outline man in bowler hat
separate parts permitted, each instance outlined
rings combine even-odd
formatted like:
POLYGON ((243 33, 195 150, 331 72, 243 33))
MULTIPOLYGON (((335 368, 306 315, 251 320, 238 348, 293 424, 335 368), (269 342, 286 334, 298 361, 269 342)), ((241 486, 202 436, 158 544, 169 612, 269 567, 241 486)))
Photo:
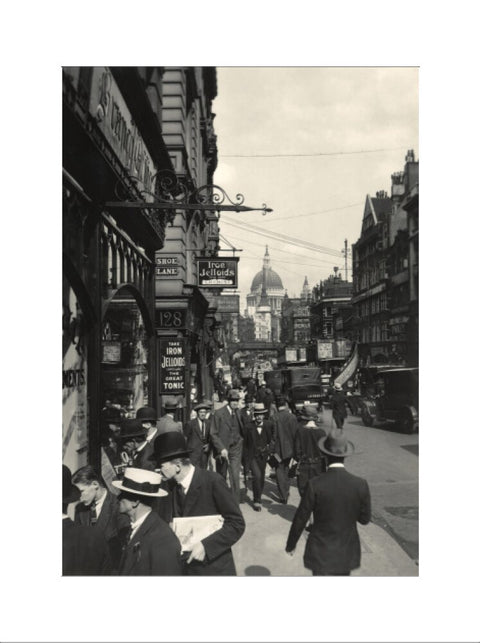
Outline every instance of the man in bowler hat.
POLYGON ((354 444, 344 438, 343 430, 335 429, 328 436, 319 439, 319 447, 326 456, 328 464, 327 471, 309 480, 304 494, 294 517, 287 540, 286 552, 293 556, 298 541, 310 516, 313 512, 314 522, 305 547, 304 564, 306 568, 312 570, 313 575, 325 575, 348 576, 353 569, 360 567, 361 551, 357 523, 366 524, 371 520, 371 504, 370 493, 367 481, 348 472, 344 466, 344 458, 355 453, 354 444))
POLYGON ((228 403, 213 413, 211 429, 211 436, 216 454, 217 462, 217 471, 225 480, 228 472, 230 479, 230 485, 235 498, 239 503, 240 499, 240 472, 242 460, 243 438, 243 423, 239 411, 239 404, 240 396, 238 391, 232 389, 228 395, 228 403))
POLYGON ((190 459, 193 465, 203 469, 207 469, 210 453, 212 448, 210 435, 211 419, 206 417, 208 412, 211 408, 211 403, 207 400, 197 404, 194 408, 196 412, 197 416, 185 425, 184 432, 187 442, 187 446, 191 451, 190 459))
POLYGON ((175 421, 175 413, 178 407, 178 402, 176 398, 172 397, 167 397, 164 401, 163 406, 166 414, 160 418, 157 425, 158 435, 168 432, 176 432, 183 433, 181 422, 175 421))
POLYGON ((155 500, 168 494, 161 487, 161 477, 158 473, 131 467, 126 469, 122 480, 111 482, 120 492, 118 499, 120 512, 128 516, 131 529, 120 561, 119 574, 130 576, 174 576, 182 574, 180 555, 181 548, 179 540, 168 525, 152 508, 155 500))
POLYGON ((245 529, 245 523, 237 502, 221 476, 214 472, 202 469, 193 465, 189 458, 191 452, 183 435, 173 432, 159 435, 155 440, 153 458, 156 463, 156 470, 160 472, 170 493, 172 517, 219 516, 224 520, 221 528, 193 545, 186 557, 184 571, 187 575, 221 576, 236 575, 236 571, 231 548, 241 537, 245 529))
POLYGON ((289 410, 286 399, 282 396, 277 396, 277 412, 273 420, 275 427, 275 456, 276 464, 274 464, 276 471, 276 480, 279 497, 279 501, 284 504, 288 502, 290 483, 290 479, 288 476, 289 466, 294 453, 294 443, 296 434, 298 427, 298 423, 294 415, 289 410))
POLYGON ((136 419, 140 421, 142 426, 146 433, 146 438, 144 442, 137 447, 137 457, 135 463, 136 467, 144 469, 152 469, 152 464, 150 457, 153 452, 153 441, 158 434, 157 423, 157 413, 153 407, 144 406, 138 409, 136 413, 136 419))

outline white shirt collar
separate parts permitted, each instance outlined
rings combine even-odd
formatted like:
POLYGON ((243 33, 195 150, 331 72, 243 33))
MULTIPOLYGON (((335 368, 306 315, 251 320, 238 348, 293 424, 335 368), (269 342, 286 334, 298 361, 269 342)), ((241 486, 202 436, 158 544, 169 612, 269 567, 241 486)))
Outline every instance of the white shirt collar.
POLYGON ((334 468, 344 468, 344 464, 342 463, 333 463, 328 465, 327 469, 334 468))
POLYGON ((189 470, 187 474, 179 484, 181 484, 184 489, 185 494, 187 493, 191 483, 195 469, 196 468, 192 465, 191 464, 189 470))
POLYGON ((143 523, 152 510, 149 507, 149 510, 142 516, 137 520, 136 521, 131 523, 132 532, 131 533, 130 540, 133 536, 133 535, 143 523))
POLYGON ((107 490, 103 488, 103 494, 101 498, 95 503, 97 519, 100 514, 102 508, 107 495, 107 490))

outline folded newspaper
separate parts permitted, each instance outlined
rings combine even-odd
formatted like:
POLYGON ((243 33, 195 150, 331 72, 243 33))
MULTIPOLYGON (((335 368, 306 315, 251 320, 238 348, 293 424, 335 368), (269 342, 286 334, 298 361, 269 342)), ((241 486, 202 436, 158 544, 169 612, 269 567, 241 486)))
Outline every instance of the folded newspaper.
POLYGON ((182 552, 191 551, 192 546, 218 530, 223 526, 224 518, 218 514, 212 515, 189 517, 181 517, 173 518, 173 522, 172 527, 174 532, 177 536, 181 544, 182 552))

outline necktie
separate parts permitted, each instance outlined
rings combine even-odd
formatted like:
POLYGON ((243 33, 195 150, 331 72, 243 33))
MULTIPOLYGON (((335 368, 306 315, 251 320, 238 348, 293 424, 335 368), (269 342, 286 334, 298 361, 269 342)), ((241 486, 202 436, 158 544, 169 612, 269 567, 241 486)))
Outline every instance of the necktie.
POLYGON ((96 524, 97 520, 96 504, 97 503, 93 502, 92 503, 90 506, 90 522, 91 526, 94 526, 96 524))
POLYGON ((184 506, 185 498, 185 491, 182 485, 178 483, 177 483, 175 491, 176 495, 176 501, 178 512, 182 517, 183 515, 184 506))
POLYGON ((205 439, 205 423, 203 419, 201 422, 201 427, 202 439, 205 439))

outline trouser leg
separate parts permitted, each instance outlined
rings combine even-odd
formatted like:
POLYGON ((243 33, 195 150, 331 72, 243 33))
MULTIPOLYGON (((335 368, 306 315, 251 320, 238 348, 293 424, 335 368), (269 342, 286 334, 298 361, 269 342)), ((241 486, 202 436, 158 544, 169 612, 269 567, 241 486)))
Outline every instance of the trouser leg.
POLYGON ((226 479, 228 467, 228 464, 225 458, 216 458, 216 472, 220 474, 224 479, 226 479))
POLYGON ((233 447, 231 447, 229 451, 230 473, 231 480, 230 481, 230 485, 235 498, 240 502, 240 472, 241 468, 242 446, 242 439, 238 444, 233 447))
POLYGON ((265 474, 266 462, 257 458, 253 458, 251 462, 251 469, 253 477, 252 483, 253 491, 253 501, 256 503, 261 503, 261 498, 264 486, 265 474))
POLYGON ((281 500, 286 502, 289 492, 290 480, 288 476, 288 464, 290 459, 286 459, 279 463, 276 469, 276 479, 277 487, 279 494, 281 500))

